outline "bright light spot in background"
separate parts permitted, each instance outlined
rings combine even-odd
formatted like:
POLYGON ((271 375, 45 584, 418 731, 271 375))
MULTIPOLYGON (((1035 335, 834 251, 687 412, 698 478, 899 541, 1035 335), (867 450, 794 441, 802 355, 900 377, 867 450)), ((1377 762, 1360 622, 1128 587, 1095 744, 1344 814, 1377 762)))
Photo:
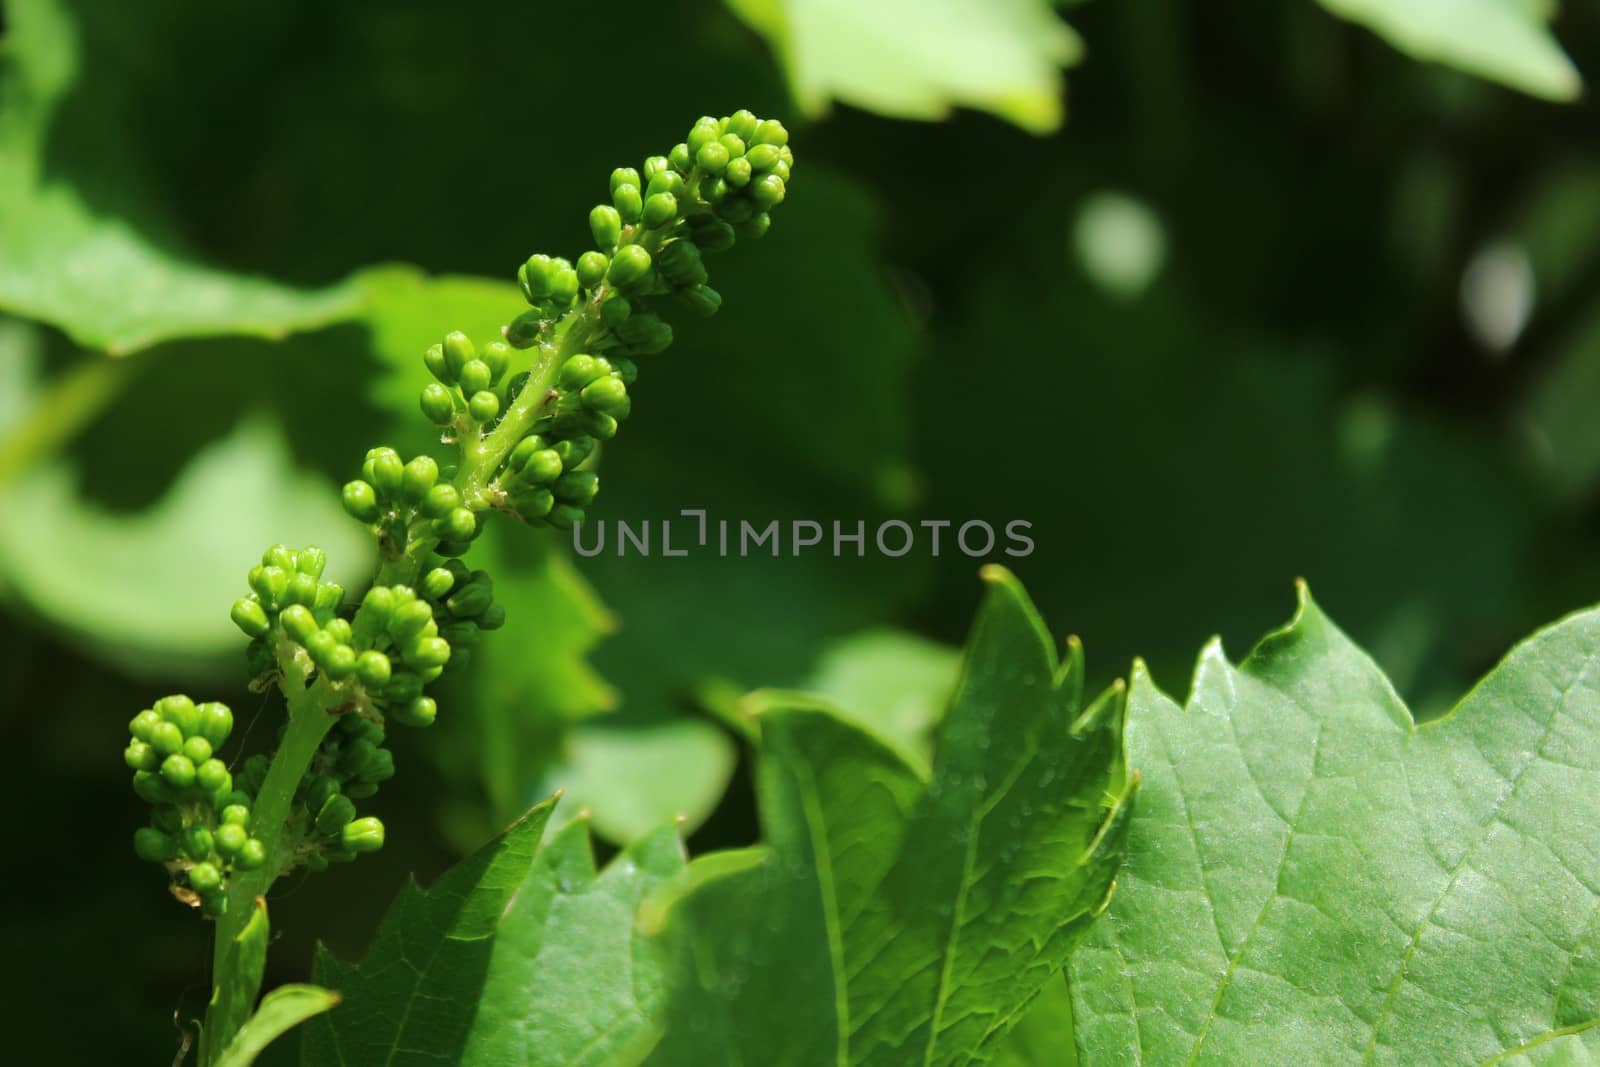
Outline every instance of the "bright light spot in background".
POLYGON ((1143 202, 1121 193, 1101 192, 1086 197, 1081 204, 1073 227, 1073 245, 1085 272, 1108 293, 1127 300, 1137 297, 1151 284, 1163 266, 1166 254, 1166 240, 1164 228, 1158 216, 1143 202))
POLYGON ((1506 241, 1484 246, 1471 260, 1462 275, 1460 293, 1462 311, 1467 327, 1473 336, 1492 352, 1503 356, 1524 330, 1531 316, 1535 298, 1535 279, 1529 258, 1521 246, 1506 241))

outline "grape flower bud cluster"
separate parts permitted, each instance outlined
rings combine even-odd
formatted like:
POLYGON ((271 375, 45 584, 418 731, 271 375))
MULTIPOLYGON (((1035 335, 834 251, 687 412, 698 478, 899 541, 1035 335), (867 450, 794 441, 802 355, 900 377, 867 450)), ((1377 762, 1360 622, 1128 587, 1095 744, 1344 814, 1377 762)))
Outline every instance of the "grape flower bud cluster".
POLYGON ((419 395, 420 410, 458 454, 451 464, 381 446, 368 451, 358 477, 343 486, 343 508, 372 532, 381 550, 382 569, 359 603, 349 603, 340 584, 321 580, 327 560, 319 548, 270 547, 247 576, 249 593, 235 602, 230 616, 246 636, 254 688, 278 685, 291 707, 275 754, 250 756, 235 778, 213 753, 232 727, 227 708, 171 696, 135 719, 127 757, 138 793, 154 806, 151 825, 137 832, 135 850, 172 871, 175 892, 214 915, 225 915, 230 874, 261 871, 241 892, 256 893, 296 865, 318 870, 383 846, 384 824, 356 808, 394 774, 394 757, 384 746, 387 725, 428 726, 439 711, 427 688, 446 671, 467 663, 480 634, 506 621, 489 576, 462 563, 492 510, 538 525, 568 527, 581 521, 600 488, 593 461, 631 412, 639 359, 661 353, 674 339, 664 314, 676 306, 706 316, 720 308, 703 257, 765 234, 792 174, 793 156, 783 124, 742 110, 723 118, 702 117, 669 153, 611 172, 608 198, 588 216, 595 247, 576 257, 531 255, 516 272, 527 308, 484 344, 453 331, 422 354, 432 380, 419 395), (290 731, 311 731, 291 746, 290 731), (293 767, 279 761, 292 748, 293 767))
POLYGON ((236 869, 253 870, 266 860, 263 843, 249 834, 253 793, 238 786, 225 763, 215 755, 233 730, 233 716, 228 706, 213 702, 197 704, 185 695, 171 695, 136 715, 129 724, 131 739, 125 751, 125 762, 134 771, 133 789, 152 806, 151 823, 135 832, 134 849, 142 859, 163 864, 171 875, 174 895, 214 916, 226 908, 226 878, 236 869))

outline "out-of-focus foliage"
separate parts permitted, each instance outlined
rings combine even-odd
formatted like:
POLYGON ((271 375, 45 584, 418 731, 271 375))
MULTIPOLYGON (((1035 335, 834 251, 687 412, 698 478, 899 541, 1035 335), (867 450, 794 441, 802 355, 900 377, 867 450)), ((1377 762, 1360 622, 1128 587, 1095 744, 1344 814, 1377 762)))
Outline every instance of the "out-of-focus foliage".
POLYGON ((1419 59, 1444 63, 1541 97, 1557 100, 1573 100, 1582 90, 1581 78, 1546 26, 1556 14, 1556 0, 1419 0, 1397 4, 1382 0, 1318 0, 1328 11, 1368 26, 1398 48, 1419 59))
MULTIPOLYGON (((124 783, 105 763, 130 714, 201 663, 230 670, 226 612, 249 564, 271 541, 320 538, 339 568, 363 566, 311 523, 374 442, 415 449, 428 431, 413 409, 421 347, 457 326, 482 336, 518 309, 509 278, 530 250, 575 251, 610 168, 654 150, 694 115, 743 105, 792 120, 803 180, 758 258, 724 260, 725 309, 643 370, 627 437, 604 458, 598 519, 659 522, 692 507, 731 521, 1030 520, 1037 551, 1013 565, 1050 617, 1086 635, 1106 679, 1138 652, 1171 689, 1213 631, 1239 644, 1275 623, 1288 582, 1302 575, 1422 714, 1438 711, 1530 626, 1600 598, 1600 447, 1586 413, 1600 408, 1600 206, 1592 104, 1553 105, 1406 55, 1315 4, 1082 3, 1065 9, 1089 60, 1070 71, 1071 117, 1052 135, 1071 30, 1043 5, 981 5, 983 23, 953 35, 943 6, 888 40, 800 3, 732 9, 709 0, 627 5, 384 2, 196 4, 6 0, 0 99, 0 299, 40 366, 0 361, 0 527, 24 531, 4 547, 7 796, 23 808, 44 788, 75 803, 16 827, 4 937, 31 961, 27 987, 6 1001, 12 1032, 60 1062, 88 1062, 103 1050, 59 1011, 77 989, 73 955, 118 938, 130 978, 107 982, 106 1019, 136 1061, 170 1054, 172 1009, 194 1012, 201 932, 138 883, 124 783), (47 574, 86 529, 152 531, 138 559, 47 574), (214 528, 170 518, 209 471, 238 502, 214 528), (773 43, 761 32, 781 19, 851 45, 773 43), (265 521, 281 491, 306 501, 291 530, 265 521), (254 468, 225 478, 214 464, 252 440, 254 468), (23 512, 9 501, 39 484, 55 487, 23 512), (1018 48, 1005 70, 983 56, 1018 48)), ((495 538, 495 570, 511 619, 459 681, 432 736, 396 748, 406 786, 382 797, 391 851, 276 901, 272 984, 305 978, 315 934, 352 959, 374 931, 373 885, 438 871, 564 777, 601 836, 632 837, 657 817, 688 814, 691 852, 757 838, 748 746, 704 694, 758 685, 933 688, 927 649, 849 669, 842 638, 891 626, 948 646, 972 617, 977 561, 962 554, 737 556, 575 558, 554 538, 495 538)), ((1503 4, 1527 17, 1489 43, 1535 57, 1534 65, 1474 69, 1531 89, 1568 85, 1546 24, 1581 71, 1600 69, 1600 18, 1588 5, 1503 4)), ((914 736, 924 703, 888 697, 859 705, 914 736)), ((221 688, 246 729, 262 701, 221 688)))
POLYGON ((838 0, 728 0, 729 6, 767 39, 784 63, 798 105, 813 115, 823 114, 833 99, 895 117, 927 120, 946 118, 955 106, 982 108, 1038 134, 1058 128, 1063 115, 1061 69, 1080 61, 1083 42, 1057 16, 1048 0, 888 0, 867 4, 838 0))

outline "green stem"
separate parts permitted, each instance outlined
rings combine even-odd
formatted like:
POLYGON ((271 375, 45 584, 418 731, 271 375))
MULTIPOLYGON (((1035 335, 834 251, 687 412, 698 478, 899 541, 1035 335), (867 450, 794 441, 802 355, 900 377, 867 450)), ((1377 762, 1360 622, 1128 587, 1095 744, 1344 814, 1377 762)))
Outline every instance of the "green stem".
POLYGON ((62 445, 71 440, 120 394, 140 366, 129 360, 89 356, 55 380, 22 422, 0 441, 0 484, 4 484, 35 461, 54 452, 62 445))
MULTIPOLYGON (((214 981, 226 973, 224 966, 226 954, 251 914, 254 899, 264 896, 289 863, 287 823, 296 790, 310 768, 322 742, 337 719, 331 712, 339 698, 320 684, 307 685, 308 672, 290 641, 279 641, 280 687, 287 704, 287 726, 253 806, 251 820, 252 834, 263 843, 267 860, 254 871, 237 872, 230 881, 225 912, 215 921, 213 968, 214 981)), ((220 1005, 240 999, 253 1001, 258 990, 216 988, 213 995, 220 1005)), ((208 1043, 213 1048, 224 1047, 231 1035, 216 1034, 208 1043)))

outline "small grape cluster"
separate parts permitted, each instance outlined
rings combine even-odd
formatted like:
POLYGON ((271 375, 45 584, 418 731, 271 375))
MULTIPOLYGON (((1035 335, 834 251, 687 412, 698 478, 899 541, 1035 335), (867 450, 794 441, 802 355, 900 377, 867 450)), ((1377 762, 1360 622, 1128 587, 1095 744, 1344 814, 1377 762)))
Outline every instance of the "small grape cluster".
POLYGON ((253 870, 266 861, 263 843, 249 834, 253 793, 237 786, 225 763, 215 755, 232 731, 233 717, 229 707, 215 702, 197 704, 187 696, 172 694, 135 716, 130 723, 131 740, 125 752, 126 763, 134 772, 134 792, 152 805, 151 823, 135 832, 134 847, 139 858, 163 864, 173 876, 173 894, 215 916, 225 911, 227 878, 235 870, 253 870))
POLYGON ((456 472, 454 467, 441 468, 434 458, 423 453, 406 462, 395 449, 382 446, 368 450, 362 469, 362 477, 344 485, 342 500, 347 513, 374 528, 387 556, 399 556, 416 537, 427 535, 438 541, 434 551, 443 556, 462 556, 480 531, 474 510, 463 502, 460 491, 451 481, 456 472))
POLYGON ((292 608, 329 618, 341 608, 345 590, 336 583, 319 581, 326 564, 326 553, 312 545, 297 551, 280 544, 271 547, 263 554, 261 562, 248 572, 247 580, 252 592, 233 603, 230 618, 252 640, 247 652, 252 674, 258 679, 272 675, 277 666, 270 639, 284 610, 292 608))
MULTIPOLYGON (((719 309, 722 296, 710 286, 703 253, 728 250, 740 236, 759 237, 771 226, 771 211, 784 199, 794 160, 784 125, 743 110, 722 118, 703 117, 667 155, 647 158, 641 170, 619 167, 610 175, 610 202, 594 206, 589 221, 596 247, 571 260, 536 253, 519 266, 518 283, 530 307, 504 328, 505 339, 514 348, 542 346, 561 355, 554 379, 530 407, 537 417, 518 430, 529 434, 509 452, 488 501, 531 522, 567 527, 580 520, 599 487, 595 474, 580 468, 600 442, 612 439, 633 405, 629 390, 638 376, 634 357, 657 354, 672 344, 672 327, 653 309, 656 298, 667 298, 704 316, 719 309)), ((522 397, 529 374, 511 375, 502 394, 493 391, 506 371, 508 351, 503 343, 488 344, 479 354, 466 336, 455 332, 425 354, 425 362, 437 381, 424 388, 419 401, 426 416, 452 434, 491 431, 522 397)))

